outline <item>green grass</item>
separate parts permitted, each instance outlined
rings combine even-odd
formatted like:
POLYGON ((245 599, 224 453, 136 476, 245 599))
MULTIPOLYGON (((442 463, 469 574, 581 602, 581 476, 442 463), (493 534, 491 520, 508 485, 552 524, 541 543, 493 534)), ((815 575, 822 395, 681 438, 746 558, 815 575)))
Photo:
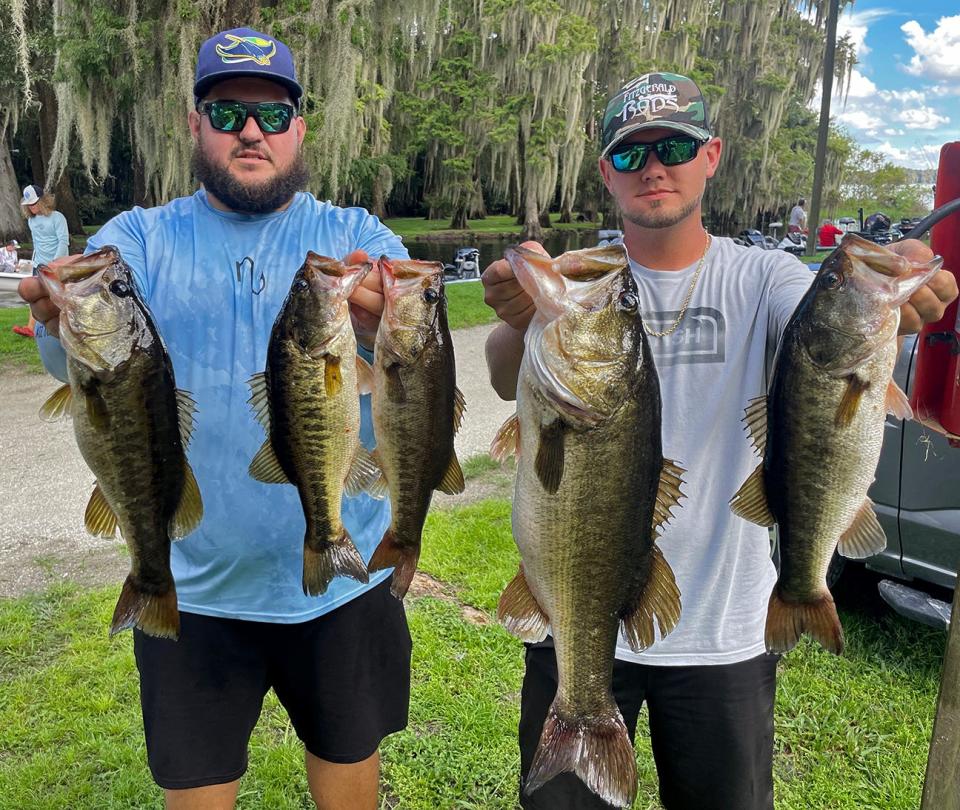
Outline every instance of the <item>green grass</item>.
POLYGON ((477 282, 469 282, 446 285, 445 290, 448 306, 448 325, 451 330, 469 327, 493 322, 498 319, 494 310, 485 304, 483 298, 483 286, 477 282))
MULTIPOLYGON (((408 598, 407 608, 414 645, 409 729, 390 737, 383 746, 383 807, 422 810, 445 808, 504 810, 515 807, 518 758, 515 741, 523 647, 495 624, 465 620, 460 603, 471 605, 491 619, 499 593, 516 571, 518 559, 510 534, 510 503, 495 500, 430 514, 420 568, 448 585, 456 599, 408 598)), ((108 640, 106 630, 119 588, 88 591, 59 585, 40 596, 0 601, 0 810, 159 808, 162 801, 147 772, 130 635, 108 640)), ((805 642, 783 659, 777 697, 775 777, 778 810, 821 808, 904 810, 918 807, 944 644, 943 635, 878 609, 879 616, 852 603, 840 611, 849 645, 841 659, 805 642)), ((250 768, 241 785, 240 808, 310 808, 300 746, 284 712, 270 694, 250 746, 250 768)), ((656 777, 646 734, 637 740, 640 787, 636 808, 656 808, 656 777)))
POLYGON ((27 306, 22 307, 0 308, 0 370, 6 367, 16 367, 39 372, 44 371, 34 340, 12 333, 12 325, 26 325, 29 317, 29 310, 27 306))
MULTIPOLYGON (((449 229, 450 219, 428 220, 418 217, 396 217, 384 221, 385 226, 404 239, 411 239, 464 232, 449 229)), ((522 225, 517 224, 515 216, 508 215, 490 215, 483 219, 468 220, 468 232, 479 234, 487 233, 492 234, 521 233, 522 225)), ((595 229, 601 226, 597 223, 570 223, 564 224, 559 222, 560 213, 551 213, 551 227, 565 229, 595 229)))

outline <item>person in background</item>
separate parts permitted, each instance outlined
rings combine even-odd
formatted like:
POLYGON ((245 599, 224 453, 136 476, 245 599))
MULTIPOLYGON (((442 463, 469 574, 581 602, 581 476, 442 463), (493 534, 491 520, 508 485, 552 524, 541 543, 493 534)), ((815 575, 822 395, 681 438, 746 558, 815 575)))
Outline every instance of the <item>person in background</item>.
POLYGON ((788 226, 788 233, 805 233, 807 229, 807 214, 805 210, 805 198, 800 198, 795 206, 791 209, 788 226))
POLYGON ((15 239, 9 241, 0 251, 0 271, 5 272, 18 272, 18 264, 19 258, 18 254, 19 242, 15 239))
POLYGON ((817 232, 817 248, 822 246, 832 250, 838 243, 837 237, 843 237, 844 231, 838 227, 829 219, 824 219, 823 222, 817 232))
MULTIPOLYGON (((31 259, 34 270, 41 265, 51 263, 54 259, 69 255, 69 237, 66 219, 63 214, 55 209, 55 197, 51 194, 45 194, 39 185, 28 185, 23 190, 20 203, 27 219, 33 244, 33 253, 31 259)), ((13 332, 25 337, 36 337, 38 341, 37 345, 42 354, 49 348, 43 344, 42 339, 48 336, 42 324, 38 324, 31 313, 27 326, 13 326, 13 332)))

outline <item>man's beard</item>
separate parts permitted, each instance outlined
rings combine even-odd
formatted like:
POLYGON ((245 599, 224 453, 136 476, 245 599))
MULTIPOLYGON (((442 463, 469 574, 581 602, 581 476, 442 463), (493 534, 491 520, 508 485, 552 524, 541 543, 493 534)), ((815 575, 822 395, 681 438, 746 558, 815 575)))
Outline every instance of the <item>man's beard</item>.
POLYGON ((650 229, 659 229, 671 227, 679 223, 695 212, 701 203, 702 195, 699 195, 678 211, 658 210, 660 201, 655 201, 650 210, 640 212, 628 211, 621 206, 621 213, 624 218, 638 226, 650 229))
POLYGON ((289 167, 271 179, 260 183, 245 183, 240 181, 225 168, 215 164, 206 157, 201 144, 196 144, 191 155, 191 167, 194 174, 208 192, 233 211, 254 214, 270 213, 288 203, 296 192, 304 188, 309 180, 309 171, 299 148, 289 167))

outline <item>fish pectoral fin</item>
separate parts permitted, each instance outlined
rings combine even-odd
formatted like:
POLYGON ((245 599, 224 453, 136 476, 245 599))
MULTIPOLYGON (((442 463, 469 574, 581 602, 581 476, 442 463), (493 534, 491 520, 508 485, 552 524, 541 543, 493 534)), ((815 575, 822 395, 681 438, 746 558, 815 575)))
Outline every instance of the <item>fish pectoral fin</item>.
POLYGON ((271 421, 269 405, 269 396, 265 372, 261 372, 254 375, 247 381, 252 393, 247 401, 251 406, 256 419, 264 428, 269 436, 271 428, 271 421))
POLYGON ((562 420, 557 419, 549 424, 541 426, 537 453, 534 466, 535 471, 540 482, 546 492, 553 494, 558 491, 563 476, 564 464, 564 435, 565 429, 562 420))
POLYGON ((621 619, 622 629, 627 643, 634 652, 640 652, 651 646, 655 641, 654 630, 654 621, 656 621, 661 639, 672 631, 680 619, 681 611, 680 592, 673 572, 659 548, 654 544, 651 548, 651 563, 649 576, 631 611, 621 619))
POLYGON ((899 387, 895 381, 891 379, 888 385, 885 395, 885 408, 887 413, 891 414, 900 419, 912 419, 914 415, 907 396, 903 390, 899 387))
POLYGON ((269 437, 263 442, 263 444, 251 462, 248 471, 251 477, 264 483, 291 483, 281 466, 269 437))
POLYGON ((189 444, 193 433, 194 427, 195 416, 197 408, 196 403, 192 396, 188 391, 177 389, 176 396, 179 430, 182 444, 185 449, 189 444))
POLYGON ((451 452, 451 457, 446 470, 441 480, 435 489, 447 494, 453 495, 462 493, 465 489, 465 483, 464 476, 455 452, 451 452))
POLYGON ((664 458, 659 481, 659 485, 654 508, 653 529, 654 538, 660 536, 662 527, 672 518, 672 510, 684 496, 681 490, 683 482, 682 473, 686 471, 672 460, 664 458))
POLYGON ((96 430, 105 431, 110 428, 110 414, 105 401, 98 390, 94 389, 85 394, 84 399, 86 410, 86 417, 92 427, 96 430))
POLYGON ((506 587, 500 597, 497 610, 498 621, 512 634, 523 641, 532 643, 542 641, 547 637, 549 619, 537 602, 528 585, 522 565, 517 574, 506 587))
POLYGON ((846 427, 850 425, 857 413, 862 396, 869 388, 871 384, 869 380, 863 380, 855 374, 847 375, 847 385, 836 412, 834 421, 837 427, 846 427))
POLYGON ((752 444, 760 456, 764 455, 767 439, 767 398, 764 394, 749 401, 743 420, 752 444))
POLYGON ((341 366, 341 359, 336 356, 327 354, 322 357, 324 364, 324 381, 326 397, 333 397, 340 393, 343 387, 343 382, 341 366))
POLYGON ((862 559, 880 553, 886 548, 887 540, 885 533, 877 518, 870 499, 866 498, 860 508, 852 524, 841 537, 838 543, 838 552, 845 557, 855 559, 862 559))
POLYGON ((750 475, 730 501, 731 510, 739 517, 762 526, 771 527, 777 522, 770 510, 766 496, 762 462, 750 475))
POLYGON ((356 367, 358 386, 358 390, 361 395, 366 394, 371 394, 374 389, 374 374, 373 369, 369 362, 364 358, 358 354, 356 357, 356 367))
POLYGON ((461 390, 455 386, 454 389, 454 408, 453 423, 454 435, 458 432, 462 424, 464 414, 466 410, 466 403, 465 398, 461 390))
POLYGON ((381 468, 373 454, 362 445, 358 446, 344 483, 344 492, 349 496, 356 496, 364 492, 378 499, 382 499, 383 495, 379 494, 380 490, 375 486, 382 478, 383 474, 381 468))
POLYGON ((70 416, 70 409, 72 402, 72 390, 70 384, 64 384, 53 392, 40 408, 39 414, 41 419, 49 422, 56 421, 62 418, 70 416))
POLYGON ((176 540, 182 539, 192 532, 201 522, 203 515, 203 504, 198 484, 189 462, 184 457, 184 477, 180 500, 177 509, 170 522, 168 529, 171 539, 176 540))
POLYGON ((519 457, 520 449, 520 429, 518 413, 513 413, 498 430, 491 445, 489 453, 492 459, 503 464, 509 456, 514 455, 519 457))
POLYGON ((84 518, 85 526, 88 532, 95 537, 110 539, 115 538, 118 524, 117 516, 107 501, 98 482, 97 481, 86 508, 84 518))

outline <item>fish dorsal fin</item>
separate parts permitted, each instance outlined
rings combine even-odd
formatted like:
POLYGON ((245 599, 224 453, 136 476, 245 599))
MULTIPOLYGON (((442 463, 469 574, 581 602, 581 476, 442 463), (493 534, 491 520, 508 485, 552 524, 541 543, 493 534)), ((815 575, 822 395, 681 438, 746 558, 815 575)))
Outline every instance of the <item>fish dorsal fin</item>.
POLYGON ((672 517, 672 510, 684 496, 681 490, 683 482, 682 473, 686 471, 672 460, 664 458, 659 481, 659 485, 655 503, 653 525, 654 538, 661 534, 661 529, 672 517))
POLYGON ((177 389, 176 396, 178 419, 181 442, 184 448, 188 446, 194 431, 195 421, 195 417, 197 409, 196 403, 192 396, 188 391, 177 389))
POLYGON ((340 357, 328 354, 323 356, 324 368, 324 382, 326 395, 328 398, 333 397, 339 394, 343 387, 343 381, 340 357))
POLYGON ((887 539, 874 511, 872 502, 868 497, 862 504, 853 522, 840 538, 838 545, 838 552, 845 557, 855 559, 861 559, 872 556, 881 552, 886 548, 887 539))
POLYGON ((374 373, 371 365, 363 357, 358 354, 356 358, 357 381, 359 394, 372 394, 374 387, 374 373))
POLYGON ((86 529, 92 535, 100 538, 111 539, 116 536, 118 520, 114 511, 107 501, 98 482, 97 482, 86 507, 84 519, 86 529))
POLYGON ((512 455, 519 457, 520 449, 520 430, 518 413, 513 413, 499 428, 491 445, 489 453, 493 460, 502 463, 512 455))
POLYGON ((70 409, 72 402, 72 390, 69 384, 64 384, 53 392, 40 408, 40 418, 44 421, 52 422, 70 416, 70 409))
POLYGON ((290 483, 289 479, 283 470, 268 436, 251 462, 248 470, 251 477, 264 483, 290 483))
POLYGON ((269 436, 271 425, 269 396, 265 372, 261 372, 254 375, 247 381, 252 393, 247 401, 251 406, 256 419, 264 428, 269 436))
POLYGON ((466 403, 465 398, 462 392, 458 387, 454 387, 454 405, 453 424, 454 434, 458 432, 462 424, 464 414, 466 410, 466 403))
POLYGON ((885 395, 885 406, 886 412, 891 414, 900 419, 913 419, 913 412, 909 400, 903 390, 899 387, 895 381, 891 379, 888 385, 885 395))
POLYGON ((654 621, 656 621, 660 637, 664 637, 672 631, 680 619, 681 609, 680 592, 675 580, 674 574, 659 548, 654 544, 651 548, 651 564, 649 576, 630 613, 624 616, 621 621, 622 629, 627 642, 633 652, 640 652, 651 646, 655 641, 654 630, 654 621))
POLYGON ((748 401, 748 405, 745 411, 744 423, 752 444, 760 456, 764 456, 767 438, 767 398, 764 394, 748 401))
POLYGON ((769 508, 765 491, 763 465, 761 462, 746 480, 730 501, 730 505, 733 512, 740 517, 759 525, 769 527, 774 525, 776 521, 769 508))
POLYGON ((201 495, 195 476, 189 463, 184 456, 184 478, 180 500, 177 509, 170 522, 168 529, 171 539, 178 540, 187 536, 200 524, 203 516, 203 508, 201 495))
POLYGON ((447 494, 459 494, 463 492, 465 488, 465 483, 464 476, 455 452, 452 452, 448 466, 441 480, 436 489, 447 494))
POLYGON ((497 610, 497 618, 505 629, 517 638, 529 643, 540 642, 546 638, 549 624, 549 619, 537 602, 527 583, 522 565, 517 574, 506 587, 500 597, 497 610))
POLYGON ((365 491, 375 497, 382 497, 375 494, 371 491, 375 484, 382 476, 382 471, 374 456, 362 444, 358 446, 344 483, 344 493, 350 496, 356 496, 365 491))
POLYGON ((835 426, 840 427, 848 427, 852 422, 856 415, 864 393, 868 390, 871 384, 869 380, 863 380, 855 374, 851 374, 846 377, 847 386, 835 413, 835 426))
POLYGON ((553 494, 558 491, 562 479, 564 468, 564 424, 559 418, 549 424, 541 426, 537 453, 534 466, 537 476, 546 492, 553 494))

